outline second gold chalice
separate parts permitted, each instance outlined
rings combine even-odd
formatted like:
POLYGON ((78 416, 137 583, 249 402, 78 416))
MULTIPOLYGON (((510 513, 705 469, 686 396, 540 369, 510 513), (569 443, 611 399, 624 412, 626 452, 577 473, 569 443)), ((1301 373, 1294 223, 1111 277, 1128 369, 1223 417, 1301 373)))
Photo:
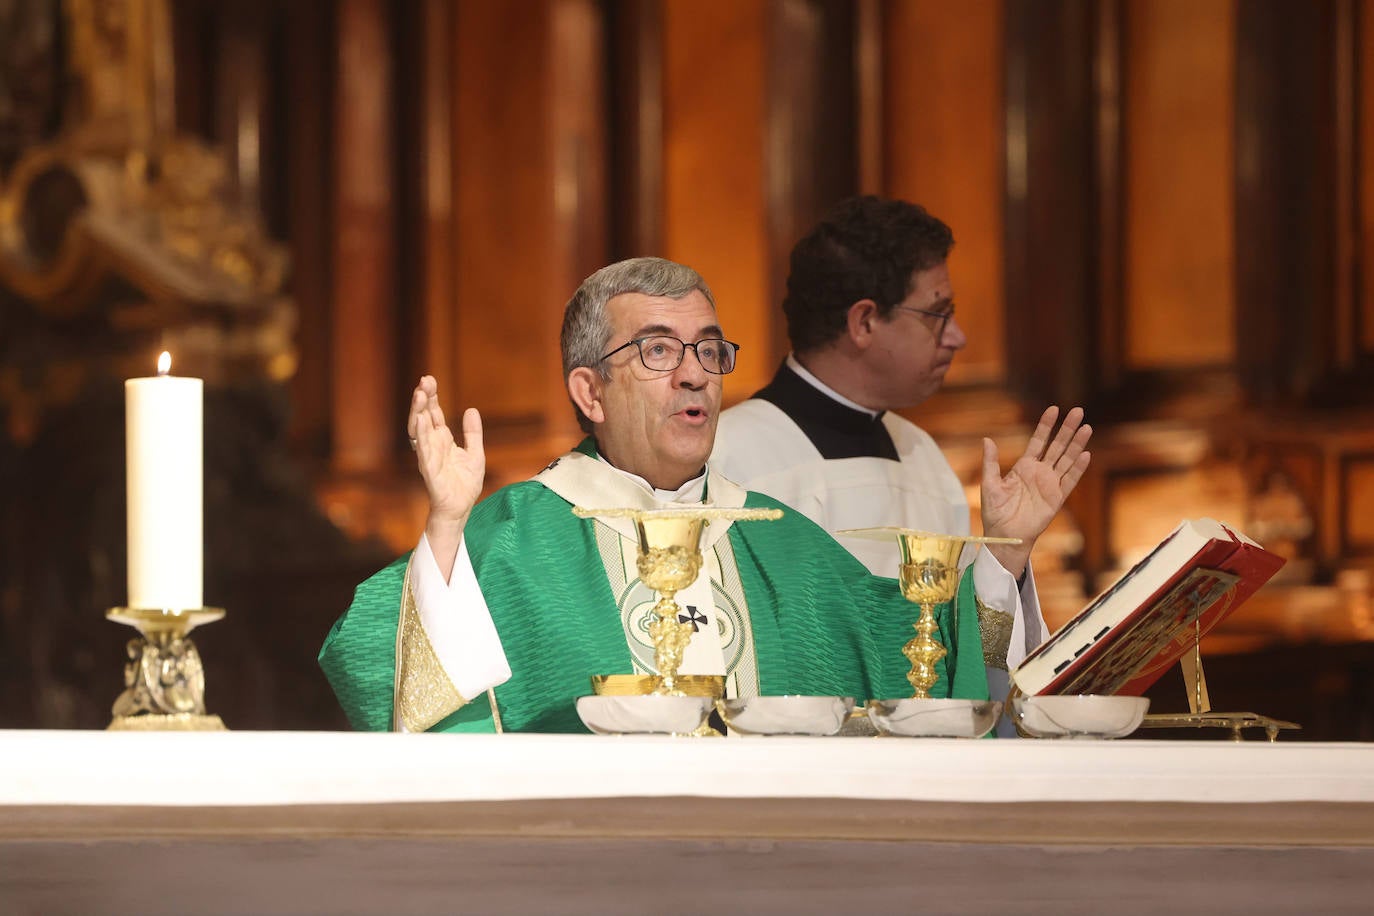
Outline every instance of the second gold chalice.
POLYGON ((929 698, 931 688, 937 680, 936 664, 947 654, 947 649, 932 636, 937 628, 934 612, 935 605, 953 600, 956 594, 959 578, 958 562, 963 545, 963 539, 948 536, 905 533, 897 538, 901 547, 902 560, 899 570, 899 584, 904 597, 920 606, 920 617, 914 625, 917 635, 904 645, 902 651, 912 666, 906 677, 913 689, 913 698, 929 698))
POLYGON ((914 626, 917 634, 902 647, 903 653, 912 664, 906 677, 913 689, 912 698, 930 698, 930 690, 938 678, 936 666, 948 651, 934 636, 937 626, 934 610, 936 605, 954 600, 957 593, 960 573, 959 559, 965 544, 1019 543, 1021 539, 952 535, 895 527, 838 530, 836 534, 881 540, 897 539, 901 554, 898 579, 903 596, 920 607, 920 615, 914 626))

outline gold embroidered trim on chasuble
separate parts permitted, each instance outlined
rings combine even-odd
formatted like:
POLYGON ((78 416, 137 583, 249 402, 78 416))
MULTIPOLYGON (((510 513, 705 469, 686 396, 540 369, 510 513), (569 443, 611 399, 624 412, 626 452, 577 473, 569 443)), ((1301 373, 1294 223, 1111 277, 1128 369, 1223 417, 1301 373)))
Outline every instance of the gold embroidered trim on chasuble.
POLYGON ((978 616, 978 623, 983 646, 983 655, 986 668, 1006 671, 1008 669, 1007 658, 1014 622, 1013 615, 988 606, 975 594, 978 616))
POLYGON ((396 652, 396 670, 394 707, 396 723, 411 732, 423 732, 468 702, 457 690, 441 663, 425 631, 414 599, 408 565, 403 588, 396 652))

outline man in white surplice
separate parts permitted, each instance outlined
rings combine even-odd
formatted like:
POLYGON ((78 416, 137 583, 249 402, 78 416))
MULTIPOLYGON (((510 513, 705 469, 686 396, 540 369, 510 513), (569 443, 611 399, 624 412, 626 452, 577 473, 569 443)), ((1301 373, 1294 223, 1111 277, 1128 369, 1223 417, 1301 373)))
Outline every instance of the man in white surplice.
MULTIPOLYGON (((893 411, 916 406, 938 390, 953 359, 968 340, 956 320, 947 257, 954 241, 949 228, 918 205, 868 196, 846 200, 793 248, 784 309, 793 350, 768 386, 722 414, 711 464, 732 479, 792 506, 832 533, 846 528, 898 526, 960 535, 970 532, 969 508, 961 483, 931 436, 893 411)), ((978 551, 972 561, 991 693, 998 699, 1008 691, 1007 668, 1013 668, 1048 635, 1029 568, 1030 552, 1090 463, 1085 447, 1091 434, 1080 407, 1069 410, 1056 434, 1059 409, 1051 406, 1042 416, 1024 454, 1004 477, 993 440, 984 439, 981 511, 984 535, 1021 537, 1021 546, 995 545, 978 551)), ((899 559, 897 545, 840 536, 841 543, 878 575, 894 575, 899 559)))

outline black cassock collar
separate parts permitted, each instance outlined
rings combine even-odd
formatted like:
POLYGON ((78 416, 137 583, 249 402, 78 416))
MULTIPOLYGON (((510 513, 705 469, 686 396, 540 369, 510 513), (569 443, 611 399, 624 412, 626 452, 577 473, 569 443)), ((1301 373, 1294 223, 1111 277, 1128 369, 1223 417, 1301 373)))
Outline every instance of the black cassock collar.
POLYGON ((880 413, 875 417, 840 403, 812 385, 784 363, 767 386, 752 396, 770 402, 792 418, 825 459, 868 457, 899 460, 897 451, 880 413))

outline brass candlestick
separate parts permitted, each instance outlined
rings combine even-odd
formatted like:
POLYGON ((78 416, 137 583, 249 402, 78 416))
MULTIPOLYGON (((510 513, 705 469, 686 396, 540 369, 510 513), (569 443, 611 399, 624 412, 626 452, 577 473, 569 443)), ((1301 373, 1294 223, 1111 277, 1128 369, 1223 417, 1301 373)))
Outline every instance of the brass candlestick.
MULTIPOLYGON (((781 517, 781 511, 776 509, 719 508, 702 506, 655 509, 586 509, 576 506, 573 511, 578 517, 627 518, 634 521, 638 543, 637 567, 641 580, 658 594, 659 598, 653 609, 657 619, 648 627, 654 642, 654 654, 657 677, 645 683, 646 692, 684 696, 683 677, 678 675, 684 652, 695 630, 691 624, 680 619, 681 609, 674 598, 677 592, 691 585, 700 573, 703 561, 700 544, 702 533, 711 520, 769 520, 781 517)), ((605 681, 606 676, 595 676, 592 682, 605 681)))
POLYGON ((204 670, 198 653, 188 634, 194 627, 223 618, 225 611, 219 608, 204 608, 188 610, 166 610, 118 607, 107 610, 107 619, 135 627, 142 635, 128 641, 125 671, 125 689, 114 702, 109 730, 174 730, 203 731, 226 730, 218 715, 207 714, 204 702, 204 670))
POLYGON ((913 698, 929 698, 931 688, 938 679, 936 665, 948 651, 934 636, 937 626, 934 611, 935 605, 952 601, 957 593, 960 572, 959 561, 964 544, 1019 544, 1021 539, 948 535, 895 527, 841 530, 835 534, 882 540, 897 538, 901 554, 898 579, 902 594, 908 600, 920 605, 920 616, 913 626, 918 634, 904 645, 902 650, 912 666, 906 677, 913 688, 913 698))

